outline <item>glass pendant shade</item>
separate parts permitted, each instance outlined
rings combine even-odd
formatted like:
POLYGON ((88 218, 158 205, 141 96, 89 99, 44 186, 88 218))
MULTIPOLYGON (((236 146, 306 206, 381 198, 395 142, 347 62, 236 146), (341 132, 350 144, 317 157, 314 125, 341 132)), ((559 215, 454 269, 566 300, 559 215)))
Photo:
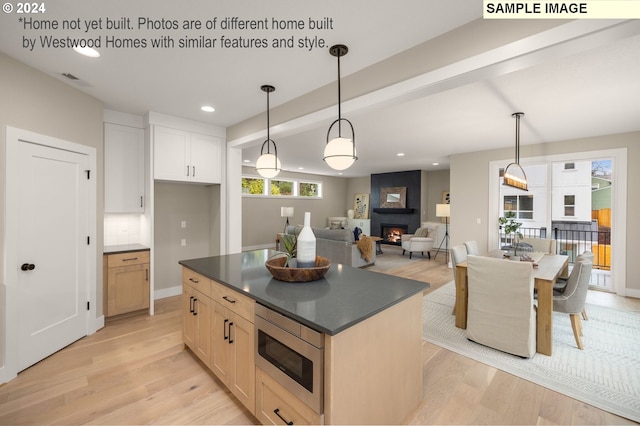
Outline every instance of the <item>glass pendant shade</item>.
POLYGON ((356 160, 355 148, 352 139, 341 137, 336 137, 327 143, 324 150, 324 159, 330 167, 336 170, 344 170, 350 167, 356 160))
POLYGON ((278 175, 281 169, 281 165, 280 161, 274 154, 270 153, 265 153, 258 158, 256 162, 256 171, 263 177, 272 178, 278 175))

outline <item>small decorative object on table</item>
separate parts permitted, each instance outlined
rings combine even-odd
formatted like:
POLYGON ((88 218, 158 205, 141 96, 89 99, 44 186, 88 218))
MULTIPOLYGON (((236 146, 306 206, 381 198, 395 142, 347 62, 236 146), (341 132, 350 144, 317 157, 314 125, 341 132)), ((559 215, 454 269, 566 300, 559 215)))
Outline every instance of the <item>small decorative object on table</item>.
POLYGON ((287 261, 287 256, 281 256, 277 257, 273 257, 266 261, 265 265, 275 279, 280 281, 291 282, 308 282, 318 280, 324 277, 324 276, 331 266, 329 259, 321 256, 316 256, 315 266, 303 268, 295 268, 284 266, 287 261))

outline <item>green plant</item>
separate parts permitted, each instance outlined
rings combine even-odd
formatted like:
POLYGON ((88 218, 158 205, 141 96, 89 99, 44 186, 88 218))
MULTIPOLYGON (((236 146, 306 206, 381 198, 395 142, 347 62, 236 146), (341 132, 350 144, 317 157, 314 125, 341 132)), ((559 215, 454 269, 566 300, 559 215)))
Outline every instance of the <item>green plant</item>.
POLYGON ((290 259, 296 258, 297 254, 297 239, 296 235, 290 234, 282 234, 280 237, 283 247, 287 257, 284 266, 288 266, 290 259))
POLYGON ((511 244, 514 250, 514 255, 517 255, 517 248, 519 239, 524 236, 518 231, 523 224, 515 220, 516 216, 516 213, 512 211, 506 211, 503 217, 499 217, 499 223, 503 228, 506 236, 508 237, 513 234, 513 236, 511 239, 511 244))

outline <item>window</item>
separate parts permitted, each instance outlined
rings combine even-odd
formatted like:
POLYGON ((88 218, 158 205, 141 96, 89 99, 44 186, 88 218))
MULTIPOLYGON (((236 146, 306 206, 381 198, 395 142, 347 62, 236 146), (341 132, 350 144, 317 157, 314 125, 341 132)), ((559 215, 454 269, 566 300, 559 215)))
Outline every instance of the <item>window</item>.
POLYGON ((565 195, 564 198, 564 215, 567 216, 575 216, 575 195, 565 195))
POLYGON ((293 181, 277 180, 270 180, 270 194, 273 196, 290 196, 295 195, 293 191, 295 186, 293 181))
POLYGON ((533 200, 533 195, 511 195, 507 196, 504 196, 503 210, 506 212, 511 211, 515 212, 518 219, 533 219, 533 209, 534 205, 533 200))
POLYGON ((322 199, 322 183, 320 182, 291 180, 287 179, 269 179, 260 177, 248 176, 242 176, 242 192, 243 196, 290 197, 300 197, 322 199))
POLYGON ((265 192, 266 184, 265 186, 266 179, 260 178, 256 178, 242 177, 242 195, 266 195, 265 192))
POLYGON ((320 190, 321 186, 319 183, 305 182, 299 182, 299 189, 298 194, 302 197, 321 197, 320 190))

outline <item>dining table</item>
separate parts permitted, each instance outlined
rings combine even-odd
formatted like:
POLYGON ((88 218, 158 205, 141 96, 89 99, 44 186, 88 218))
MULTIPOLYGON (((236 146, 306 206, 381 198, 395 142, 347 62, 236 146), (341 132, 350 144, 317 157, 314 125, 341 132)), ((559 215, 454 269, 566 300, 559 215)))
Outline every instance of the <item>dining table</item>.
MULTIPOLYGON (((533 268, 534 286, 537 291, 536 352, 550 356, 552 352, 553 312, 553 287, 558 277, 568 275, 568 263, 569 257, 565 255, 537 253, 527 253, 533 260, 533 268)), ((456 264, 456 299, 454 311, 456 328, 467 329, 468 286, 467 261, 456 264)), ((505 262, 518 260, 511 260, 505 256, 510 254, 502 250, 490 251, 486 256, 505 259, 505 262)))

